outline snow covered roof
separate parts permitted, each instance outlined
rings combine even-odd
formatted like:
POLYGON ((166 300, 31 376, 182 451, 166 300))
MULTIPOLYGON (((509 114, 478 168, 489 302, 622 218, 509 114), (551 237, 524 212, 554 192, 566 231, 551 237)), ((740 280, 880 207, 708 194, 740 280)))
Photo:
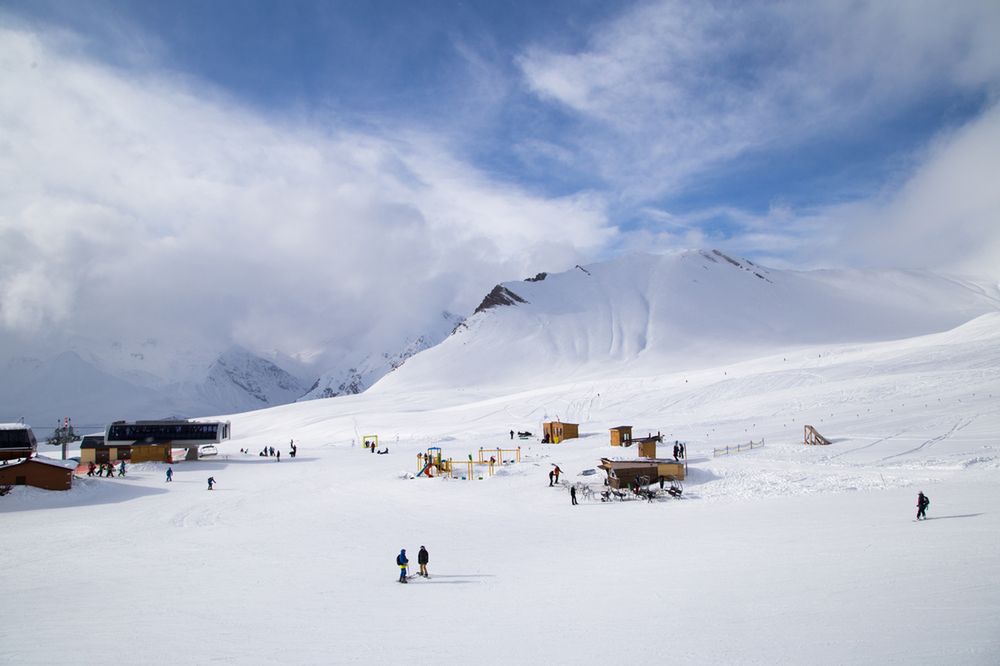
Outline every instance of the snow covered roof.
POLYGON ((72 460, 59 460, 41 456, 35 456, 30 458, 17 459, 8 464, 14 465, 23 464, 29 462, 41 463, 69 470, 75 469, 78 463, 72 460))
POLYGON ((0 430, 21 430, 30 429, 29 425, 21 423, 0 423, 0 430))

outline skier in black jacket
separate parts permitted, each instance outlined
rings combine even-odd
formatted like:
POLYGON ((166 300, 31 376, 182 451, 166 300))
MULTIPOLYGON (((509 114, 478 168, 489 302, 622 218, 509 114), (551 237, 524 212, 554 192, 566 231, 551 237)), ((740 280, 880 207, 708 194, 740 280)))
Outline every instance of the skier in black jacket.
POLYGON ((429 577, 427 570, 427 565, 429 561, 429 554, 425 547, 421 546, 418 554, 419 574, 424 577, 429 577))
POLYGON ((917 520, 923 519, 926 520, 926 510, 929 505, 929 499, 922 491, 918 493, 918 498, 917 505, 918 509, 917 516, 917 520))

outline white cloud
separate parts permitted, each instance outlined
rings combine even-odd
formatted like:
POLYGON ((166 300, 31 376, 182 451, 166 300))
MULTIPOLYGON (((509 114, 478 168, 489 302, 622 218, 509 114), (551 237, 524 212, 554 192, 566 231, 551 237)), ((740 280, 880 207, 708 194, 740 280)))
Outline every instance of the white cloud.
POLYGON ((648 207, 643 212, 662 232, 638 231, 621 238, 627 249, 651 248, 662 252, 690 246, 711 246, 742 254, 776 267, 806 268, 852 266, 930 269, 1000 279, 1000 189, 997 185, 1000 167, 1000 103, 965 125, 937 136, 905 180, 871 198, 804 211, 779 205, 760 215, 729 207, 717 207, 680 215, 648 207), (731 232, 713 237, 702 230, 709 220, 724 219, 731 232))
POLYGON ((574 133, 572 141, 601 171, 606 181, 636 200, 673 193, 704 172, 752 150, 779 143, 786 148, 814 136, 835 136, 876 118, 886 119, 929 94, 945 95, 959 91, 996 91, 1000 76, 1000 2, 920 3, 905 1, 781 3, 691 3, 667 0, 636 5, 612 22, 594 28, 587 47, 579 52, 559 52, 540 45, 521 54, 520 63, 527 85, 540 98, 556 102, 584 123, 585 129, 574 133))
POLYGON ((901 187, 877 199, 834 207, 803 219, 802 223, 828 230, 829 238, 813 244, 821 252, 829 252, 857 263, 873 266, 890 265, 911 268, 933 267, 956 272, 1000 278, 1000 135, 1000 103, 966 126, 938 138, 919 167, 901 187))
POLYGON ((327 130, 288 119, 261 116, 206 85, 147 67, 118 69, 84 57, 64 42, 26 30, 0 28, 0 327, 36 336, 42 331, 139 339, 152 335, 193 344, 240 344, 292 353, 316 348, 329 340, 391 339, 404 329, 419 333, 421 322, 445 308, 465 310, 495 281, 571 263, 600 250, 615 236, 600 199, 586 195, 547 199, 511 185, 500 184, 450 155, 432 136, 404 131, 376 134, 338 128, 327 130))

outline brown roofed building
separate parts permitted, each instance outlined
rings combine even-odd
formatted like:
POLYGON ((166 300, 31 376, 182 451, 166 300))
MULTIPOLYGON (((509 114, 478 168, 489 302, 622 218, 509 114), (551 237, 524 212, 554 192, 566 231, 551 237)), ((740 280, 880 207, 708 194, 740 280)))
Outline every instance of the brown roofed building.
POLYGON ((565 423, 557 421, 543 422, 543 442, 552 443, 558 443, 566 439, 578 438, 578 424, 570 423, 565 423))
POLYGON ((632 426, 621 425, 610 429, 611 446, 630 446, 632 435, 632 426))
POLYGON ((48 490, 70 490, 75 462, 64 462, 41 457, 32 457, 15 463, 0 465, 0 485, 24 485, 36 487, 48 490))

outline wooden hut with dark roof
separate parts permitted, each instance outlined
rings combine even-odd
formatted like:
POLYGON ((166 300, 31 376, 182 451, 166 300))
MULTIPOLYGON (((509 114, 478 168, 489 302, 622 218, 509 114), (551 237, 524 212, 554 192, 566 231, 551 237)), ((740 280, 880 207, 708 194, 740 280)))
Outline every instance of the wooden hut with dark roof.
POLYGON ((0 465, 0 485, 23 485, 36 487, 48 490, 69 490, 72 485, 73 473, 76 465, 75 461, 59 461, 48 458, 37 457, 27 458, 14 463, 0 465))

